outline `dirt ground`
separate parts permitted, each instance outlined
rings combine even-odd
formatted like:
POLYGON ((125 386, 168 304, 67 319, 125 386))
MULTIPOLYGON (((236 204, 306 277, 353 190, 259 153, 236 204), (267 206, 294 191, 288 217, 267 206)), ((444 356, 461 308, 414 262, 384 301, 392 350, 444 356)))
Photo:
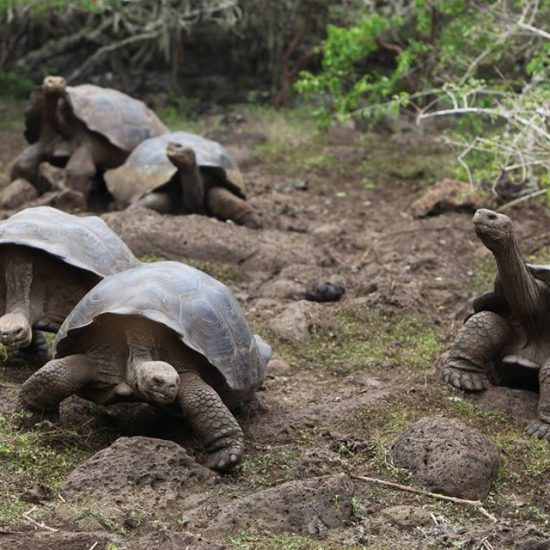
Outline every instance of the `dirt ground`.
MULTIPOLYGON (((477 293, 490 288, 496 268, 473 232, 470 213, 452 213, 414 220, 409 207, 431 183, 451 174, 452 155, 431 136, 405 127, 394 133, 365 134, 343 127, 320 133, 301 119, 237 109, 233 114, 201 122, 201 130, 232 147, 247 179, 250 201, 262 214, 264 228, 256 231, 198 216, 172 217, 145 211, 107 213, 104 217, 142 260, 179 259, 206 270, 233 288, 250 323, 274 348, 268 379, 255 398, 235 412, 246 436, 246 453, 239 469, 221 477, 200 466, 202 448, 182 426, 143 405, 104 409, 74 398, 63 406, 60 425, 42 425, 30 433, 13 428, 11 413, 18 387, 32 369, 7 360, 0 370, 0 549, 44 548, 102 550, 145 548, 342 549, 462 548, 469 549, 550 549, 550 445, 524 436, 525 419, 533 414, 534 400, 514 404, 498 391, 474 401, 440 382, 435 359, 449 346, 477 293), (501 453, 501 467, 484 507, 498 520, 494 523, 474 507, 401 492, 351 478, 353 474, 411 484, 411 475, 391 463, 390 447, 409 423, 433 414, 461 419, 487 436, 501 453), (303 300, 305 287, 327 281, 344 284, 346 291, 340 302, 321 304, 303 300), (77 466, 116 440, 115 444, 83 469, 77 466), (162 437, 160 443, 140 437, 162 437)), ((550 212, 541 204, 528 202, 509 210, 528 258, 550 264, 550 212)), ((25 144, 19 129, 0 127, 0 177, 6 181, 9 164, 25 144)))

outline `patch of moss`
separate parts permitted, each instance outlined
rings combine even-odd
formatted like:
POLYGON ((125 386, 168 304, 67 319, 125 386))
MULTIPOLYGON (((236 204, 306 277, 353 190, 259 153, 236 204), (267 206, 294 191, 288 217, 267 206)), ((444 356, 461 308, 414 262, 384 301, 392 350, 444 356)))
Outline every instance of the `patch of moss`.
POLYGON ((349 308, 337 313, 338 330, 335 334, 323 335, 313 332, 310 342, 293 352, 299 363, 305 368, 318 368, 322 366, 336 372, 349 372, 359 368, 380 367, 404 367, 416 369, 427 369, 443 349, 439 341, 443 332, 436 326, 427 324, 425 320, 415 314, 407 313, 380 313, 361 308, 349 308))
POLYGON ((300 458, 300 454, 296 449, 283 447, 277 448, 264 449, 246 454, 241 463, 241 471, 244 478, 254 481, 258 479, 258 483, 253 483, 257 486, 267 487, 286 481, 292 471, 297 464, 300 458))
POLYGON ((468 291, 475 294, 487 292, 493 289, 495 278, 497 271, 496 264, 492 257, 486 257, 475 262, 473 269, 473 275, 470 280, 468 286, 468 291))
POLYGON ((20 500, 20 493, 39 484, 48 487, 55 491, 62 483, 67 473, 89 456, 89 450, 79 446, 77 442, 77 435, 65 430, 61 430, 46 423, 40 424, 34 431, 19 431, 13 426, 13 421, 4 415, 0 415, 0 525, 11 526, 18 524, 21 520, 20 511, 29 507, 20 500))
POLYGON ((344 546, 336 545, 332 543, 322 542, 303 536, 295 534, 289 535, 270 536, 242 533, 237 536, 232 537, 227 540, 227 544, 234 548, 242 550, 355 550, 360 548, 364 550, 374 550, 374 547, 344 546))

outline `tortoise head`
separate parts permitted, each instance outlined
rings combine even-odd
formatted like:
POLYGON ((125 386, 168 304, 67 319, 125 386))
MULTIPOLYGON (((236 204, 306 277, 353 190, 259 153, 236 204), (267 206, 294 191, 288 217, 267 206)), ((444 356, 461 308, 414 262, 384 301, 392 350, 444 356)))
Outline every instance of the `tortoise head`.
POLYGON ((10 313, 0 317, 0 343, 12 349, 17 349, 26 347, 31 344, 32 336, 32 329, 27 317, 20 313, 10 313))
POLYGON ((475 232, 478 237, 489 250, 493 251, 497 251, 501 250, 511 243, 514 235, 513 225, 511 220, 508 216, 486 209, 478 209, 475 214, 473 220, 475 232))
POLYGON ((171 403, 175 400, 177 394, 179 383, 179 376, 176 370, 168 363, 161 361, 144 361, 136 365, 136 370, 138 390, 148 398, 157 403, 165 405, 171 403))
POLYGON ((177 168, 190 169, 195 167, 197 162, 195 151, 190 147, 176 142, 168 142, 166 149, 166 154, 169 159, 177 168))
POLYGON ((64 94, 66 87, 66 83, 64 78, 59 76, 46 76, 43 81, 42 88, 45 94, 64 94))

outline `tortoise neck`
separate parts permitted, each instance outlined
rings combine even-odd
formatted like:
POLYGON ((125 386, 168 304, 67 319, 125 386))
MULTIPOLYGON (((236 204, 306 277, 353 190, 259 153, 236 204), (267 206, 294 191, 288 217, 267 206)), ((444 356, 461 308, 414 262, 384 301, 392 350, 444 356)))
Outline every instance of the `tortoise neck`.
POLYGON ((527 332, 531 334, 537 331, 535 319, 536 310, 540 309, 542 300, 541 291, 535 279, 528 270, 515 235, 510 238, 498 251, 493 251, 505 296, 512 311, 527 332))
POLYGON ((7 247, 4 253, 4 259, 6 267, 5 272, 6 295, 5 306, 5 313, 18 314, 25 316, 31 324, 31 318, 30 295, 33 276, 33 264, 31 255, 20 248, 7 247))
POLYGON ((141 364, 147 362, 155 360, 155 332, 151 324, 142 319, 135 317, 130 317, 125 324, 125 329, 126 341, 128 348, 128 373, 135 377, 137 370, 139 370, 141 364))
POLYGON ((67 119, 67 114, 68 104, 64 93, 58 92, 45 94, 45 115, 47 124, 56 132, 64 137, 68 137, 69 133, 67 119))

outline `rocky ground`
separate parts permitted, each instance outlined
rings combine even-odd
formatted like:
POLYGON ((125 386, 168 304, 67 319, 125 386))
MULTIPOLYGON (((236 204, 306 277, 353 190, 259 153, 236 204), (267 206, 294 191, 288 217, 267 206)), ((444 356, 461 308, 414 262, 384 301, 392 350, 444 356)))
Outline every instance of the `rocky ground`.
MULTIPOLYGON (((246 436, 246 452, 240 469, 222 477, 200 466, 201 447, 177 420, 168 419, 144 405, 104 409, 74 398, 64 404, 59 425, 44 424, 29 432, 14 429, 11 414, 18 387, 32 370, 7 359, 0 369, 0 548, 116 549, 177 548, 305 549, 400 549, 405 548, 550 549, 550 444, 528 438, 522 431, 537 405, 534 393, 496 388, 480 396, 468 397, 440 382, 436 358, 449 346, 476 293, 489 288, 495 271, 490 256, 473 235, 470 213, 452 213, 420 219, 413 218, 410 205, 434 182, 451 174, 452 155, 430 136, 406 127, 394 133, 365 135, 343 127, 320 134, 299 113, 277 114, 244 108, 192 125, 229 145, 245 172, 251 201, 262 213, 264 229, 255 231, 200 216, 174 217, 143 211, 105 213, 104 218, 145 262, 165 258, 184 260, 218 277, 233 288, 253 328, 272 344, 274 351, 267 380, 255 399, 236 412, 246 436), (484 508, 494 521, 476 507, 403 492, 352 477, 357 475, 462 494, 466 498, 484 498, 484 508), (346 291, 340 302, 320 304, 303 299, 306 287, 328 281, 345 285, 346 291), (421 421, 405 439, 399 438, 410 424, 425 417, 445 417, 421 421), (438 486, 421 464, 437 471, 438 486), (437 460, 433 457, 442 445, 447 449, 437 460), (418 468, 414 476, 403 466, 418 468)), ((519 231, 522 246, 529 258, 550 264, 550 214, 542 204, 525 203, 508 211, 519 231)), ((5 184, 9 163, 25 144, 18 124, 19 106, 3 107, 5 125, 0 130, 0 176, 5 184)), ((191 127, 173 120, 173 127, 191 127)))

